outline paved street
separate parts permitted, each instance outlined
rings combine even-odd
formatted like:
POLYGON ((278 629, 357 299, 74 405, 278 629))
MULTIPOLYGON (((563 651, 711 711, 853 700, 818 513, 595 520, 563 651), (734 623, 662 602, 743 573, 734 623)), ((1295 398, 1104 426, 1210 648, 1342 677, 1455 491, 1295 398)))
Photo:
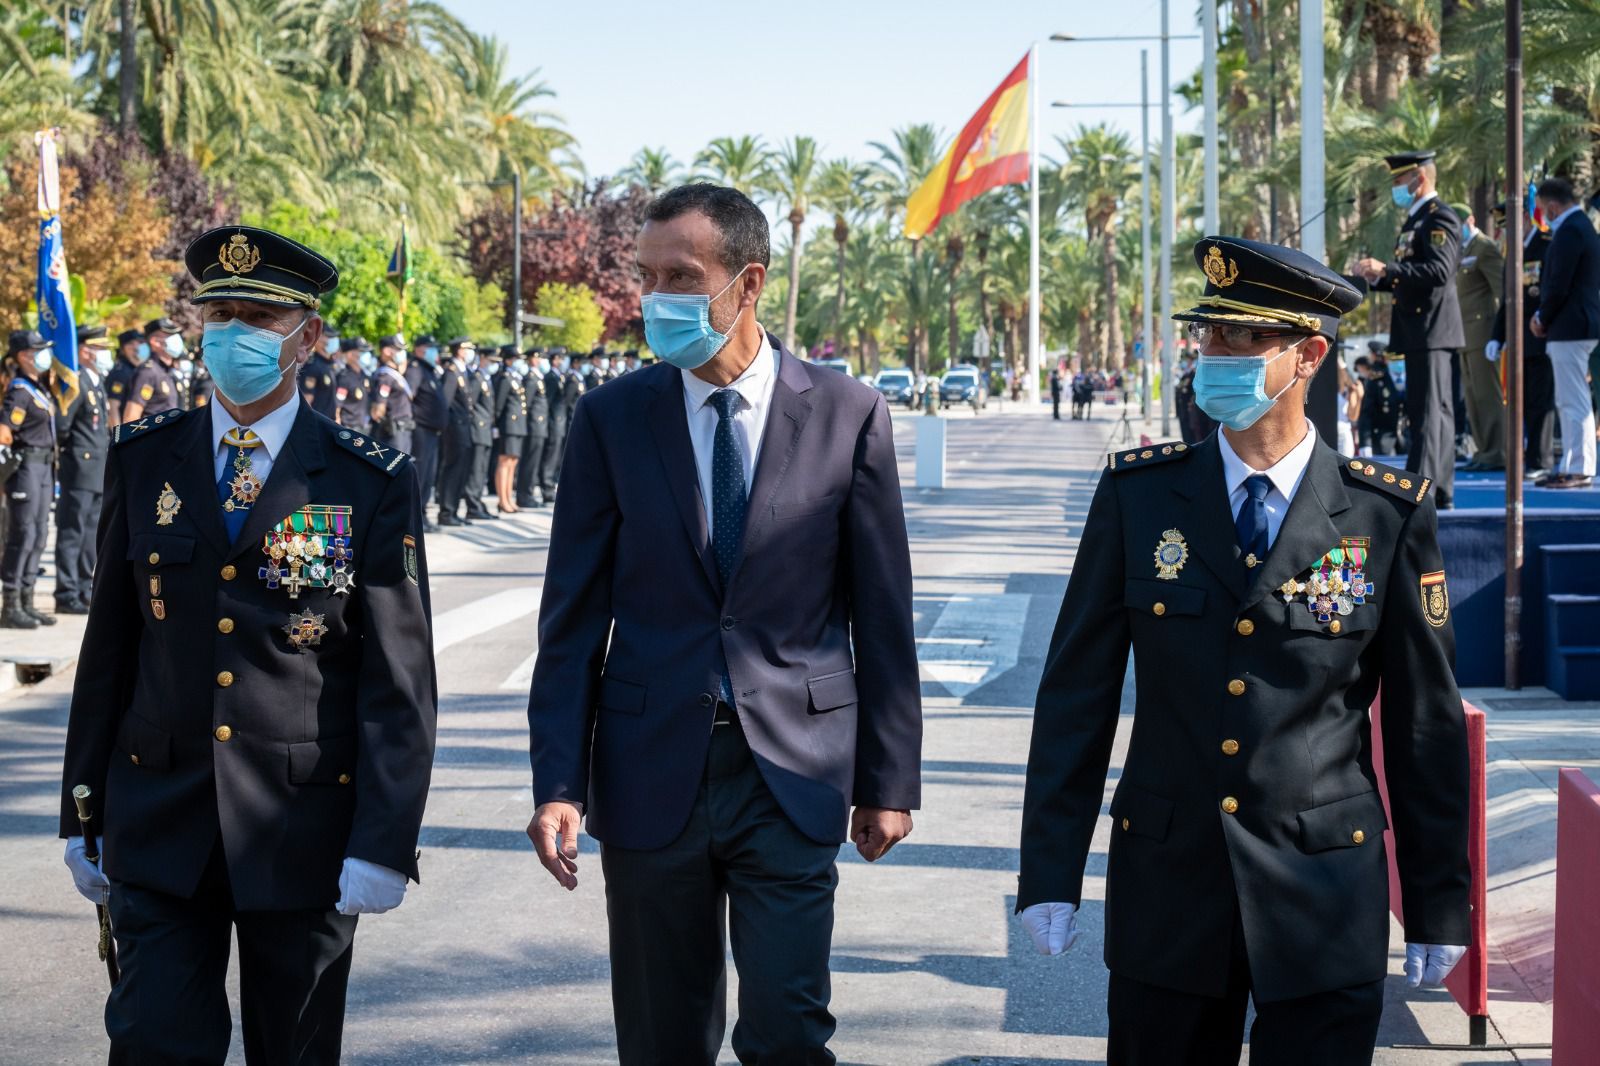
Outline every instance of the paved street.
MULTIPOLYGON (((1081 940, 1066 959, 1039 959, 1013 916, 1020 809, 1033 694, 1088 502, 1119 409, 1098 408, 1096 422, 1057 422, 1010 408, 950 419, 950 487, 927 492, 912 488, 912 415, 896 416, 916 577, 916 611, 925 705, 924 804, 911 839, 873 867, 842 851, 833 969, 840 1061, 881 1064, 1078 1064, 1104 1061, 1106 972, 1100 961, 1106 822, 1090 859, 1081 940)), ((603 1063, 613 1061, 603 894, 594 842, 584 839, 577 893, 566 894, 538 867, 522 831, 531 809, 525 707, 550 516, 546 510, 429 538, 442 700, 438 755, 422 844, 422 880, 399 911, 361 921, 345 1044, 348 1063, 603 1063)), ((2 1064, 90 1063, 102 1057, 103 974, 94 958, 92 910, 74 893, 55 836, 60 763, 71 671, 0 698, 0 916, 7 950, 0 957, 0 1002, 5 1004, 2 1064)), ((1498 710, 1486 693, 1499 783, 1492 786, 1492 833, 1521 843, 1496 866, 1506 891, 1547 878, 1554 840, 1547 780, 1578 743, 1592 767, 1600 757, 1600 713, 1562 706, 1498 710)), ((1397 936, 1382 1045, 1466 1039, 1466 1021, 1443 992, 1405 993, 1397 936)), ((1496 990, 1516 999, 1517 1039, 1549 1040, 1546 996, 1509 957, 1497 960, 1496 990)), ((1384 1065, 1546 1062, 1548 1053, 1379 1051, 1384 1065)), ((1517 897, 1536 947, 1541 899, 1535 886, 1517 897)), ((63 624, 53 641, 72 646, 82 628, 63 624)), ((1120 764, 1129 718, 1124 718, 1114 763, 1120 764)))

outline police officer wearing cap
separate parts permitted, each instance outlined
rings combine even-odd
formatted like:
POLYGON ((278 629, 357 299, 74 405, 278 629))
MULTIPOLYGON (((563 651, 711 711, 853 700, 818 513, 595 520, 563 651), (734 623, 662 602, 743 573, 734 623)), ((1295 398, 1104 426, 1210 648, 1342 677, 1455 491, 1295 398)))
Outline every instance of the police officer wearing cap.
MULTIPOLYGON (((180 407, 177 385, 169 364, 170 357, 164 348, 158 352, 147 331, 139 334, 135 355, 137 361, 127 382, 126 395, 113 397, 121 400, 119 422, 135 421, 144 416, 163 413, 180 407)), ((158 334, 158 341, 164 346, 171 333, 158 334)))
POLYGON ((371 380, 371 414, 374 432, 388 444, 407 454, 413 454, 413 434, 415 430, 415 419, 412 387, 408 379, 408 360, 403 340, 398 334, 380 337, 378 355, 379 365, 371 380))
POLYGON ((472 455, 465 494, 466 512, 469 518, 497 518, 484 504, 483 497, 488 490, 489 474, 495 450, 495 396, 493 378, 500 362, 499 353, 495 346, 483 345, 477 349, 478 361, 468 376, 472 397, 472 455))
POLYGON ((335 422, 364 435, 370 433, 370 382, 362 361, 371 357, 372 346, 363 336, 341 338, 340 362, 334 376, 335 422))
POLYGON ((527 363, 515 346, 508 345, 501 348, 501 367, 494 377, 495 461, 493 480, 500 514, 515 513, 518 509, 515 496, 518 469, 528 429, 528 401, 525 384, 527 363))
POLYGON ((1384 157, 1391 173, 1393 203, 1407 213, 1397 239, 1393 263, 1369 257, 1359 260, 1354 269, 1376 290, 1393 293, 1388 349, 1406 357, 1405 407, 1412 437, 1405 467, 1432 480, 1438 509, 1452 507, 1456 449, 1452 363, 1466 341, 1454 280, 1462 258, 1461 219, 1436 196, 1437 174, 1433 151, 1412 151, 1384 157))
POLYGON ((571 356, 564 347, 558 346, 551 350, 548 369, 544 377, 546 394, 549 406, 549 429, 540 462, 539 479, 542 498, 548 502, 553 500, 567 431, 569 410, 565 401, 566 375, 571 363, 571 356))
POLYGON ((546 392, 545 379, 550 363, 541 348, 535 347, 526 352, 527 368, 523 380, 527 409, 527 430, 515 478, 516 505, 520 508, 541 508, 545 501, 539 482, 540 466, 549 430, 549 398, 546 392))
MULTIPOLYGON (((411 357, 405 371, 405 377, 411 388, 415 426, 413 435, 414 457, 417 473, 422 485, 424 509, 434 499, 438 482, 442 439, 447 424, 448 414, 442 391, 443 374, 439 366, 440 356, 438 343, 432 335, 422 334, 412 342, 411 357)), ((430 532, 437 528, 436 523, 427 518, 425 526, 430 532)))
POLYGON ((132 382, 140 367, 149 357, 149 347, 142 332, 136 329, 127 329, 117 335, 117 352, 115 364, 105 377, 109 422, 114 426, 122 420, 123 407, 132 395, 132 382))
POLYGON ((320 344, 299 372, 300 389, 306 401, 314 411, 331 419, 335 417, 336 404, 335 379, 338 372, 338 356, 341 350, 342 341, 337 333, 329 331, 324 334, 320 344))
POLYGON ((6 504, 9 510, 3 554, 0 558, 0 587, 4 598, 0 608, 0 627, 29 629, 55 624, 56 618, 35 608, 34 593, 39 564, 45 550, 53 492, 56 451, 56 408, 49 379, 52 362, 51 342, 36 331, 23 330, 10 333, 6 358, 12 381, 0 401, 0 454, 0 468, 14 469, 5 480, 6 504))
POLYGON ((1320 439, 1304 412, 1307 388, 1361 294, 1338 274, 1297 250, 1231 237, 1205 237, 1194 249, 1207 283, 1196 306, 1180 314, 1200 351, 1196 401, 1222 428, 1196 445, 1175 442, 1113 452, 1095 491, 1038 692, 1024 801, 1018 910, 1039 953, 1059 955, 1075 940, 1086 864, 1100 815, 1130 649, 1136 677, 1132 736, 1112 800, 1104 911, 1110 1063, 1214 1064, 1238 1061, 1248 1002, 1253 1000, 1252 1066, 1347 1066, 1370 1061, 1382 1012, 1390 927, 1385 828, 1393 827, 1403 899, 1410 984, 1441 982, 1469 943, 1467 747, 1463 706, 1453 678, 1454 640, 1429 478, 1340 455, 1320 439), (1376 789, 1368 711, 1381 684, 1390 819, 1376 789))
POLYGON ((84 644, 96 668, 77 672, 68 726, 61 812, 67 862, 80 893, 108 906, 122 970, 105 1010, 111 1063, 222 1063, 228 1056, 231 1025, 227 983, 231 942, 237 940, 244 1056, 250 1064, 337 1064, 357 916, 393 909, 418 874, 416 845, 431 771, 436 701, 420 499, 409 459, 310 410, 295 381, 321 336, 320 300, 338 284, 334 265, 313 250, 267 230, 239 226, 208 231, 186 248, 218 398, 203 411, 154 414, 117 427, 109 461, 100 559, 84 644), (88 785, 101 862, 89 863, 72 790, 88 785))
POLYGON ((469 374, 476 364, 476 344, 462 335, 449 343, 449 353, 442 365, 440 397, 446 412, 446 427, 443 434, 438 481, 438 524, 442 526, 463 526, 473 515, 469 504, 465 520, 459 513, 471 470, 473 446, 473 402, 476 391, 469 374))
POLYGON ((56 568, 55 613, 86 615, 96 560, 96 533, 102 506, 106 458, 110 442, 110 428, 107 416, 105 386, 98 364, 108 356, 105 326, 81 326, 77 328, 78 358, 76 394, 57 420, 59 455, 59 494, 56 507, 56 568))

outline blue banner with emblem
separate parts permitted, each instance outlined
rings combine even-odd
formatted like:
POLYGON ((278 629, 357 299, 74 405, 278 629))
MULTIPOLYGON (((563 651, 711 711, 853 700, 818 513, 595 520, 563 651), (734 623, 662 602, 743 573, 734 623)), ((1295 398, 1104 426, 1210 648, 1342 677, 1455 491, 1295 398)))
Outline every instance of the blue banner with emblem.
POLYGON ((38 203, 40 222, 36 295, 39 332, 52 342, 52 363, 56 399, 63 413, 79 393, 78 348, 62 234, 57 146, 58 129, 36 131, 35 137, 39 150, 38 203))

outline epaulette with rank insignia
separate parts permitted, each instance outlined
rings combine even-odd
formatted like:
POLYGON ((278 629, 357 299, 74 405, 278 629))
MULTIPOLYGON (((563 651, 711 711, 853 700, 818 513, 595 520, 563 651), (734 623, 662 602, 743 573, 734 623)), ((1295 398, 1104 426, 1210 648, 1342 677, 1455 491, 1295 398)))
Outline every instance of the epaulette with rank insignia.
POLYGON ((181 409, 175 409, 157 414, 144 416, 138 419, 121 423, 112 429, 112 440, 114 445, 124 444, 134 439, 147 436, 156 430, 176 424, 187 412, 181 409))
POLYGON ((1398 469, 1356 458, 1347 460, 1343 465, 1347 476, 1351 481, 1382 489, 1413 504, 1420 504, 1432 486, 1432 480, 1410 471, 1398 469))
POLYGON ((375 466, 383 470, 392 477, 409 462, 409 455, 376 439, 341 428, 336 436, 340 443, 375 466))
POLYGON ((1184 442, 1176 441, 1108 453, 1108 468, 1118 472, 1138 466, 1146 466, 1185 457, 1190 453, 1190 446, 1184 442))

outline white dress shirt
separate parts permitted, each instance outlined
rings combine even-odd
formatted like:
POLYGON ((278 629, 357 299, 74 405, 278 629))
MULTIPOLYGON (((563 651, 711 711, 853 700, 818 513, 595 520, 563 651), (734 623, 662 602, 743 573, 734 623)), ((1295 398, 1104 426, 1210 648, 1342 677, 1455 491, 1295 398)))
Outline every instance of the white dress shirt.
MULTIPOLYGON (((741 400, 733 416, 734 430, 742 449, 747 497, 753 483, 753 477, 777 379, 779 352, 773 349, 763 328, 760 349, 745 372, 726 387, 739 393, 741 400)), ((720 388, 685 370, 681 370, 690 436, 695 458, 702 503, 706 516, 708 537, 714 536, 712 466, 716 430, 720 415, 709 399, 720 388)))
POLYGON ((1428 194, 1415 198, 1407 211, 1408 219, 1411 215, 1415 215, 1428 201, 1437 198, 1437 192, 1430 192, 1428 194))
POLYGON ((1582 205, 1575 203, 1550 222, 1550 233, 1553 235, 1566 220, 1573 215, 1582 211, 1582 205))
POLYGON ((1275 541, 1285 515, 1304 476, 1315 445, 1315 430, 1310 421, 1305 421, 1306 432, 1301 441, 1275 465, 1264 471, 1254 470, 1245 463, 1232 448, 1226 432, 1219 429, 1217 435, 1231 511, 1236 520, 1248 494, 1244 486, 1246 479, 1257 474, 1267 475, 1272 486, 1264 500, 1267 513, 1269 547, 1275 541))
POLYGON ((281 406, 260 419, 252 426, 241 426, 221 402, 209 403, 214 457, 214 480, 220 481, 228 460, 228 450, 223 443, 224 435, 235 428, 251 430, 262 442, 262 446, 250 451, 251 470, 264 486, 279 453, 285 445, 299 409, 300 397, 297 389, 281 406))

